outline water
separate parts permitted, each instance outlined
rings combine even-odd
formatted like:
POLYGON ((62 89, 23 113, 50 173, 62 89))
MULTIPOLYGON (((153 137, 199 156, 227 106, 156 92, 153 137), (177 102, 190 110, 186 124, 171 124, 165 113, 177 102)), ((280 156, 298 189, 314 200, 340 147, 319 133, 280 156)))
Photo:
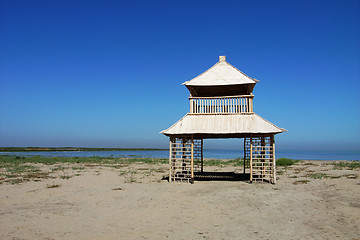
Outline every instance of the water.
POLYGON ((47 152, 39 151, 34 151, 32 152, 0 152, 0 155, 6 155, 29 156, 33 156, 35 155, 49 157, 90 157, 94 156, 107 157, 118 157, 141 158, 169 158, 169 151, 45 151, 47 152))
MULTIPOLYGON (((92 156, 109 157, 118 157, 141 158, 169 158, 169 151, 67 151, 63 152, 59 151, 45 152, 38 151, 40 152, 0 152, 0 155, 7 155, 30 156, 37 155, 49 157, 88 157, 92 156)), ((360 150, 292 150, 276 150, 276 158, 286 157, 287 158, 303 160, 360 160, 360 150)), ((240 157, 243 157, 243 152, 241 149, 237 150, 226 150, 204 149, 204 158, 225 159, 232 159, 240 157)))
MULTIPOLYGON (((339 150, 338 151, 332 150, 309 150, 305 151, 297 150, 276 150, 276 158, 282 158, 282 157, 301 160, 360 160, 360 151, 358 150, 349 151, 339 150)), ((204 150, 204 158, 227 159, 232 159, 240 157, 243 157, 243 150, 204 150)))

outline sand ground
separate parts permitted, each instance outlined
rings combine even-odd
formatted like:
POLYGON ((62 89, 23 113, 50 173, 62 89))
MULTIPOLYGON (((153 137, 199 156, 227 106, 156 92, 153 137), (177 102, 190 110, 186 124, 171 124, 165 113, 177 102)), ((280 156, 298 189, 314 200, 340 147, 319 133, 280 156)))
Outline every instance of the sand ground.
MULTIPOLYGON (((122 168, 99 166, 65 166, 51 178, 14 184, 7 182, 0 184, 0 239, 360 239, 360 169, 335 169, 331 161, 303 161, 292 166, 278 169, 278 180, 276 185, 266 184, 251 184, 247 181, 209 181, 192 184, 180 183, 169 183, 161 178, 167 174, 167 165, 157 165, 135 164, 122 168)), ((239 167, 205 167, 209 171, 241 171, 239 167)), ((50 166, 42 166, 45 170, 50 166)))

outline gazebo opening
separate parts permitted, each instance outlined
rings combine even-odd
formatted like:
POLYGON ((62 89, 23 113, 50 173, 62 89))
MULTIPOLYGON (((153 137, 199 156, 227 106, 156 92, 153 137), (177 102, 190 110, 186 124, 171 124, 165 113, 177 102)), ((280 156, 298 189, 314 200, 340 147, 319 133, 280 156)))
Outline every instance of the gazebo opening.
POLYGON ((182 83, 190 90, 190 111, 181 119, 169 128, 161 132, 170 137, 169 170, 169 182, 178 181, 185 181, 193 183, 196 180, 207 177, 204 168, 204 140, 209 139, 214 139, 237 138, 243 139, 244 149, 243 153, 244 163, 243 178, 245 178, 247 170, 250 182, 256 181, 276 183, 275 152, 275 134, 286 131, 265 120, 253 112, 253 89, 258 80, 249 77, 228 63, 227 64, 225 56, 219 56, 219 62, 202 74, 192 80, 182 83))

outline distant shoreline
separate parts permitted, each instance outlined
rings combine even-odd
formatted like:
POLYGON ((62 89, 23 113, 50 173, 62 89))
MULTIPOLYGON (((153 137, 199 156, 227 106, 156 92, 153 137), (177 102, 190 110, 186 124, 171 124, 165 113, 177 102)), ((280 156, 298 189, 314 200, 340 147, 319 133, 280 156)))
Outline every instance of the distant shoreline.
POLYGON ((148 148, 92 148, 72 147, 0 147, 0 152, 43 152, 60 151, 58 152, 67 151, 168 151, 168 149, 148 148))
MULTIPOLYGON (((169 149, 159 148, 96 148, 72 147, 0 147, 0 155, 12 155, 27 156, 40 155, 46 157, 89 157, 93 156, 108 157, 134 157, 169 158, 169 149)), ((276 153, 276 158, 287 158, 299 160, 360 160, 360 151, 310 151, 312 150, 306 151, 302 150, 296 151, 282 151, 278 149, 276 153)), ((233 150, 222 150, 208 149, 204 148, 204 158, 217 159, 235 159, 243 156, 243 149, 233 150)))

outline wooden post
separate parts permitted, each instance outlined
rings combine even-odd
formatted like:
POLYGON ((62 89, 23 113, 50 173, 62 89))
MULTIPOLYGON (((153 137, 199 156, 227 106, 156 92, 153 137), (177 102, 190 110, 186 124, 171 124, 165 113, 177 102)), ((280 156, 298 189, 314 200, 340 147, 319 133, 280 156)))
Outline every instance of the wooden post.
POLYGON ((263 136, 261 136, 261 153, 260 151, 261 155, 261 171, 262 183, 265 177, 266 177, 265 174, 265 151, 266 153, 265 148, 266 150, 265 137, 263 136))
POLYGON ((244 169, 243 174, 245 174, 246 170, 246 138, 244 138, 244 169))
POLYGON ((194 179, 194 138, 192 135, 191 140, 191 180, 193 183, 194 179))
POLYGON ((253 112, 252 105, 253 107, 252 101, 253 103, 253 99, 251 98, 249 98, 249 111, 250 113, 253 112))
POLYGON ((250 182, 252 182, 253 174, 252 169, 253 171, 252 162, 252 158, 253 158, 252 154, 252 150, 253 146, 252 143, 253 145, 252 137, 250 137, 250 182))
POLYGON ((171 169, 172 171, 172 143, 173 139, 174 138, 170 137, 170 141, 169 156, 169 182, 172 182, 171 175, 172 177, 171 171, 172 173, 171 169))
POLYGON ((185 145, 186 147, 185 143, 185 139, 183 137, 181 140, 182 146, 181 144, 182 149, 181 154, 182 155, 181 159, 182 157, 181 170, 182 175, 186 169, 185 170, 186 162, 185 157, 186 159, 185 150, 186 152, 185 145))
POLYGON ((272 142, 272 150, 273 170, 272 168, 273 174, 273 184, 276 184, 276 165, 275 150, 275 140, 274 135, 271 136, 272 142))
POLYGON ((243 113, 243 98, 240 98, 240 113, 243 113))
POLYGON ((193 108, 193 100, 194 99, 190 98, 190 113, 194 113, 193 108))
POLYGON ((203 138, 201 138, 201 173, 203 173, 203 138))

